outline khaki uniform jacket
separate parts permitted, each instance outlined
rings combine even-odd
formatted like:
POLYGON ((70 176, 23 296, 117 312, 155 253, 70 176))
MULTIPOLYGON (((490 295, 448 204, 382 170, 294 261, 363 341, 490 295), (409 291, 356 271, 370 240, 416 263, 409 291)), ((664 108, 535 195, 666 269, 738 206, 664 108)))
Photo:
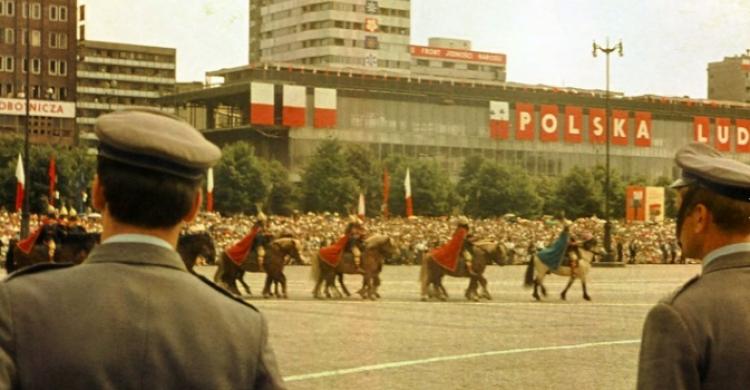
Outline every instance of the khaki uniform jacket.
POLYGON ((740 252, 716 258, 706 266, 701 276, 693 279, 680 290, 651 309, 644 324, 638 373, 638 389, 750 389, 750 252, 740 252))
POLYGON ((97 246, 87 260, 79 266, 53 269, 33 269, 12 274, 0 284, 0 388, 47 389, 271 389, 284 387, 268 338, 266 322, 260 313, 251 306, 232 298, 216 287, 188 272, 177 253, 155 245, 139 243, 111 243, 97 246))

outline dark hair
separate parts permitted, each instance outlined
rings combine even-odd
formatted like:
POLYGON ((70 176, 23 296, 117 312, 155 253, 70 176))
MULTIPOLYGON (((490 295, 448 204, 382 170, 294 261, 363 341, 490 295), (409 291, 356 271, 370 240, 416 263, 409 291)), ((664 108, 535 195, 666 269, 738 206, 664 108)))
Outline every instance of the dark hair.
POLYGON ((721 231, 727 233, 735 233, 750 234, 750 202, 738 200, 721 195, 702 187, 698 187, 694 189, 695 192, 689 200, 690 204, 686 205, 687 214, 693 211, 696 205, 702 204, 711 212, 714 222, 721 231))
POLYGON ((198 190, 201 184, 201 180, 190 180, 163 173, 123 164, 100 156, 97 166, 97 173, 100 183, 103 188, 105 201, 109 212, 117 221, 135 226, 147 228, 166 228, 175 226, 189 213, 198 190))

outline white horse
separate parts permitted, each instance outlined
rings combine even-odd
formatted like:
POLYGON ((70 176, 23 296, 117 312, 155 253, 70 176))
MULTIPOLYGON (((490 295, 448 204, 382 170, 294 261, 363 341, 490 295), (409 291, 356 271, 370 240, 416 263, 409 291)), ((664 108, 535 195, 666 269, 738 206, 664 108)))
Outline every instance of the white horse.
POLYGON ((569 266, 560 266, 554 270, 550 270, 548 266, 539 259, 538 255, 534 255, 533 260, 528 263, 525 278, 525 287, 534 287, 533 296, 537 301, 541 299, 538 293, 538 288, 540 288, 543 295, 547 296, 546 289, 543 284, 544 277, 549 272, 562 276, 566 276, 570 278, 568 284, 561 293, 561 299, 565 301, 567 292, 576 279, 580 279, 582 286, 584 299, 590 302, 591 298, 588 294, 586 284, 587 276, 591 268, 591 263, 595 253, 584 247, 580 247, 579 250, 581 257, 578 261, 578 265, 573 269, 569 266))

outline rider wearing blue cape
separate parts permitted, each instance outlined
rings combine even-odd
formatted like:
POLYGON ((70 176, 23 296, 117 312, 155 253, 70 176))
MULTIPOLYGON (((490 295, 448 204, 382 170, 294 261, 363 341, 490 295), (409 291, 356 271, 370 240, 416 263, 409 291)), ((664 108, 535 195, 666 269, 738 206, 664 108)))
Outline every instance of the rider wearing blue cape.
POLYGON ((561 264, 568 247, 570 239, 569 227, 566 225, 565 227, 558 237, 552 244, 552 245, 542 250, 537 253, 538 258, 551 270, 556 270, 561 264))

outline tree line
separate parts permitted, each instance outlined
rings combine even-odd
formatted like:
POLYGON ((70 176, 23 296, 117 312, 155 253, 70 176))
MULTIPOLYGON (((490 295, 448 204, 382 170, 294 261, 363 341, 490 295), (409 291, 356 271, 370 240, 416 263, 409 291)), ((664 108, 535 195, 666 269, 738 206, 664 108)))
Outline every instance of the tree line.
MULTIPOLYGON (((356 213, 359 193, 365 194, 367 216, 381 215, 386 210, 392 215, 405 215, 404 178, 406 170, 410 170, 413 203, 415 215, 437 216, 463 213, 478 218, 501 216, 510 213, 527 218, 565 213, 568 218, 604 216, 604 193, 606 173, 603 166, 586 169, 577 167, 561 177, 530 176, 524 168, 476 156, 467 157, 455 184, 448 173, 436 160, 403 156, 390 156, 381 161, 368 149, 360 145, 343 144, 335 140, 327 140, 322 143, 311 158, 298 183, 291 183, 287 169, 278 162, 256 158, 253 146, 242 141, 223 147, 223 157, 214 169, 214 202, 216 210, 225 214, 247 213, 254 214, 259 206, 269 214, 290 215, 296 210, 303 212, 334 212, 342 214, 356 213), (388 176, 388 195, 384 194, 384 176, 388 176)), ((95 171, 95 155, 83 148, 71 148, 33 145, 30 156, 30 194, 32 213, 45 211, 49 186, 48 170, 50 156, 55 156, 57 169, 57 185, 61 203, 78 208, 82 205, 83 195, 89 188, 95 171)), ((19 137, 5 136, 0 139, 0 198, 5 209, 11 210, 15 201, 15 172, 18 154, 22 149, 22 141, 19 137)), ((610 171, 610 216, 616 219, 625 218, 625 190, 627 185, 645 185, 666 186, 670 181, 663 177, 650 184, 644 177, 625 177, 615 170, 610 171)), ((666 191, 666 216, 675 216, 674 193, 666 191)))

